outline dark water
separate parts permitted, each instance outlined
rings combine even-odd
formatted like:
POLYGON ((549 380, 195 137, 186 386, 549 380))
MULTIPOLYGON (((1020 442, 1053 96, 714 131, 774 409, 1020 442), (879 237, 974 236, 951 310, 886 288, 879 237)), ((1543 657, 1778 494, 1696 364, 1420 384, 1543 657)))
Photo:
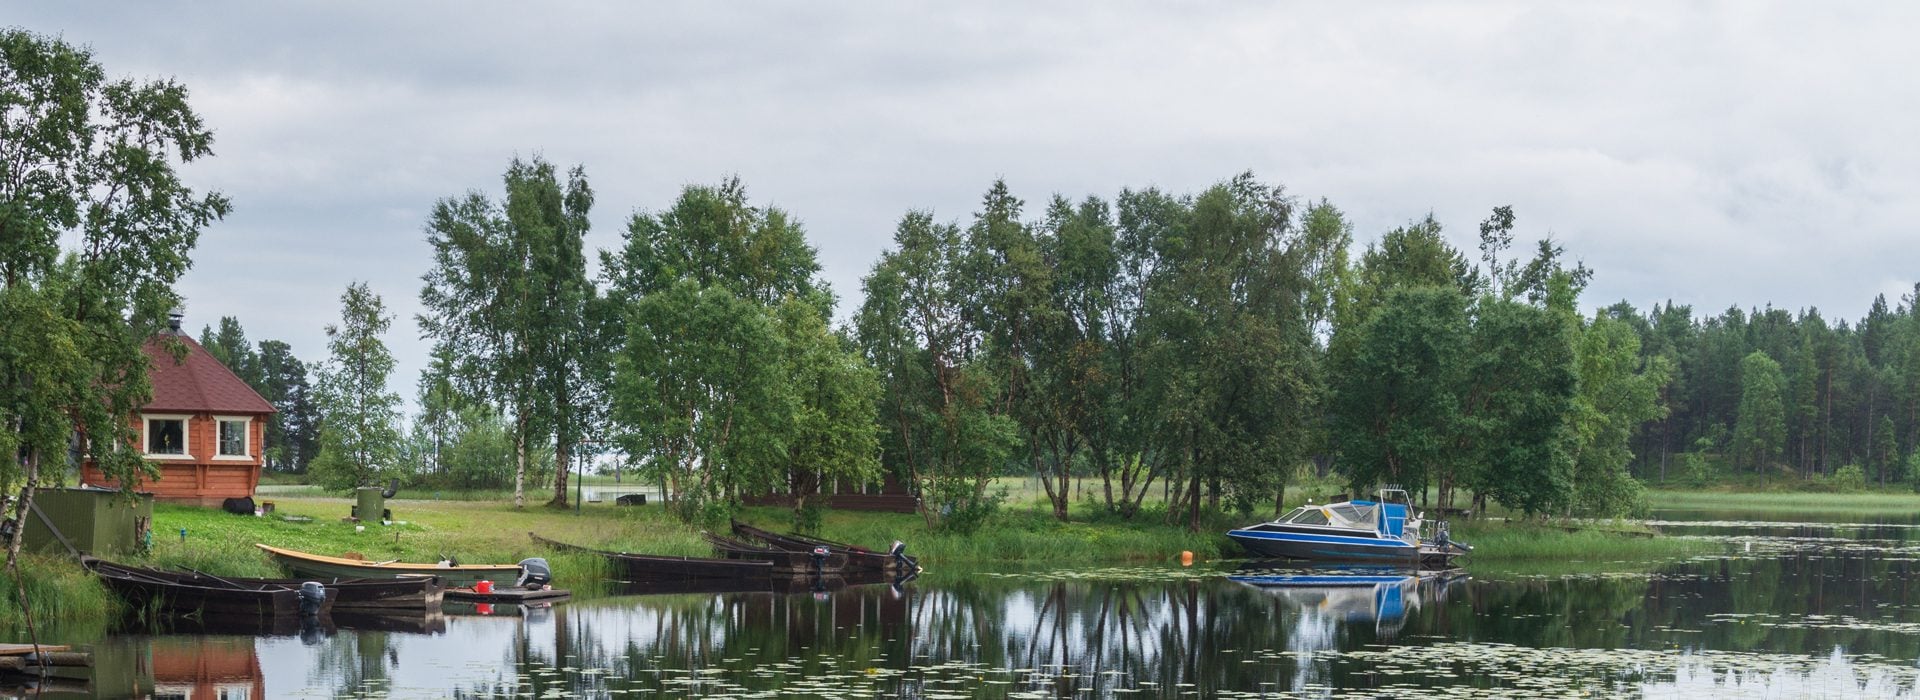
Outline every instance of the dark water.
POLYGON ((1856 524, 1662 512, 1663 529, 1713 540, 1718 553, 1685 560, 1534 567, 1518 572, 1470 565, 1470 574, 1262 587, 1234 581, 1234 566, 1125 568, 1012 573, 938 571, 903 586, 874 585, 817 593, 750 593, 611 596, 540 608, 453 609, 429 617, 337 619, 324 628, 272 630, 270 635, 121 635, 92 641, 99 668, 65 682, 81 697, 281 698, 286 697, 1112 697, 1909 697, 1920 678, 1919 528, 1908 522, 1856 524))

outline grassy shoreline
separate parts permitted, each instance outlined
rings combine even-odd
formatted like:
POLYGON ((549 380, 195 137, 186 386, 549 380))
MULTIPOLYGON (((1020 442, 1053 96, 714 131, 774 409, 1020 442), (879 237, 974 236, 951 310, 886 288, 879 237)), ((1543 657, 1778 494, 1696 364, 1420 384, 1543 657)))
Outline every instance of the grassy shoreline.
MULTIPOLYGON (((235 516, 216 509, 156 503, 151 551, 146 557, 123 558, 127 563, 173 569, 193 569, 223 576, 281 576, 271 558, 253 546, 255 542, 332 555, 357 553, 371 560, 436 561, 447 555, 469 563, 511 563, 530 556, 548 557, 558 580, 581 584, 606 578, 598 557, 554 552, 533 544, 527 532, 595 548, 674 555, 712 556, 697 529, 680 522, 658 506, 626 508, 600 502, 575 512, 532 505, 520 510, 498 501, 394 499, 389 505, 398 521, 390 526, 368 525, 362 530, 341 519, 350 505, 344 498, 275 494, 276 512, 266 517, 235 516)), ((1074 522, 1060 523, 1047 512, 1019 506, 1005 508, 973 534, 930 532, 919 515, 830 511, 824 515, 820 536, 880 549, 899 539, 929 567, 949 571, 1009 566, 1070 566, 1173 563, 1187 550, 1203 561, 1244 557, 1223 532, 1260 516, 1210 515, 1197 534, 1150 511, 1130 520, 1076 509, 1074 522)), ((1568 531, 1566 524, 1489 520, 1455 522, 1455 538, 1476 545, 1476 563, 1661 559, 1693 553, 1701 546, 1697 541, 1611 532, 1624 526, 1601 523, 1568 531)), ((43 625, 102 625, 119 614, 118 606, 102 586, 69 560, 38 556, 28 560, 28 596, 43 625)), ((748 508, 741 520, 779 531, 789 530, 791 512, 780 508, 748 508)), ((16 631, 21 623, 10 580, 0 603, 0 630, 16 631)))
POLYGON ((1902 490, 1831 493, 1772 491, 1724 490, 1699 491, 1653 490, 1648 493, 1650 505, 1657 510, 1681 510, 1766 513, 1771 514, 1886 515, 1910 516, 1920 512, 1920 494, 1902 490))

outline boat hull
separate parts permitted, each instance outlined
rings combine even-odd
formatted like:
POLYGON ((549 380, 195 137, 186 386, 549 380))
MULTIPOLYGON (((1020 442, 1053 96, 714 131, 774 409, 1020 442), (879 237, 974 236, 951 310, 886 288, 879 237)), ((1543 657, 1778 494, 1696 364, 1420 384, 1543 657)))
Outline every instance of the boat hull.
POLYGON ((1415 563, 1421 560, 1421 548, 1401 541, 1381 538, 1301 532, 1248 529, 1229 531, 1228 536, 1256 557, 1317 561, 1392 563, 1415 563))
POLYGON ((429 564, 389 562, 385 563, 363 562, 311 554, 256 544, 295 576, 330 578, 391 578, 425 576, 438 576, 445 587, 470 587, 482 580, 492 581, 495 585, 510 586, 518 580, 521 572, 517 565, 466 565, 445 567, 429 564))
POLYGON ((906 574, 920 570, 917 561, 908 556, 903 561, 889 553, 875 551, 852 545, 793 534, 781 534, 753 527, 736 521, 731 525, 735 536, 766 542, 772 548, 793 552, 806 553, 817 547, 825 547, 831 552, 845 557, 847 571, 889 574, 906 574))
POLYGON ((307 580, 322 584, 329 593, 334 610, 365 609, 437 609, 442 601, 442 587, 437 577, 365 578, 342 578, 329 576, 281 579, 237 577, 217 577, 195 572, 177 572, 134 567, 97 560, 93 563, 94 570, 115 573, 129 579, 153 582, 168 581, 188 587, 265 589, 284 588, 297 591, 307 580))
POLYGON ((594 549, 560 542, 529 533, 532 541, 558 550, 582 552, 601 556, 607 561, 616 579, 627 582, 702 579, 719 579, 768 578, 776 574, 773 562, 765 561, 635 554, 594 549))

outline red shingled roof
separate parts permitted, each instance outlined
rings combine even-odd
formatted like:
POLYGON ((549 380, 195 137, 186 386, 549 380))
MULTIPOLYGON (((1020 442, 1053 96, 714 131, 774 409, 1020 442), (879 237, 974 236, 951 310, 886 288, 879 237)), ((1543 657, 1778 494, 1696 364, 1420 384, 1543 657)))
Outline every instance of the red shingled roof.
POLYGON ((241 414, 268 414, 276 412, 275 408, 188 335, 171 336, 188 347, 188 352, 183 360, 176 362, 165 346, 163 338, 157 337, 148 341, 143 347, 150 360, 150 377, 155 397, 144 409, 149 412, 171 411, 192 413, 205 412, 241 414))

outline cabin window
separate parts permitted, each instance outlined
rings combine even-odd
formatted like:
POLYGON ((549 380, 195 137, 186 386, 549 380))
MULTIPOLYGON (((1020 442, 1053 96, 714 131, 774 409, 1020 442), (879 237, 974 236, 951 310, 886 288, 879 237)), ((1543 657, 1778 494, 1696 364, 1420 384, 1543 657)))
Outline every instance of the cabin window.
POLYGON ((217 422, 218 428, 218 455, 224 457, 249 457, 248 438, 249 419, 243 418, 218 418, 217 422))
POLYGON ((1288 521, 1296 524, 1317 525, 1327 525, 1329 521, 1325 513, 1321 509, 1315 508, 1310 509, 1303 509, 1288 521))
POLYGON ((147 416, 145 422, 145 453, 150 456, 175 457, 187 455, 187 447, 188 429, 186 416, 147 416))

